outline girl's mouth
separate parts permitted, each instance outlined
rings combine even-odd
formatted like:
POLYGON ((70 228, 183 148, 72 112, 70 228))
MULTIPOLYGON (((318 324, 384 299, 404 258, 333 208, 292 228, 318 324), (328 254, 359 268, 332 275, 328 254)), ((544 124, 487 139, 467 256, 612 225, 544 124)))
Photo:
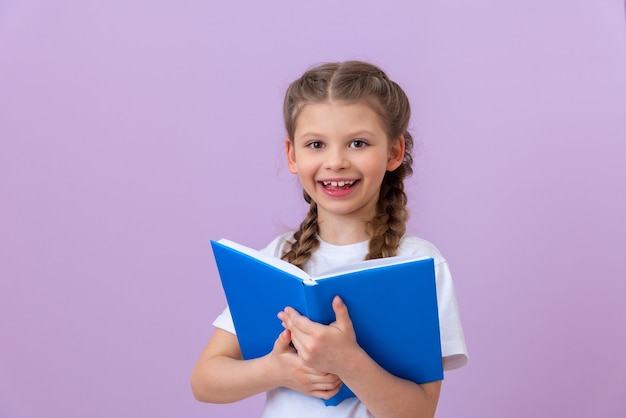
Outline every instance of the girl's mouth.
POLYGON ((354 180, 345 180, 341 181, 321 181, 322 184, 324 188, 331 189, 340 189, 349 188, 353 186, 356 181, 354 180))
POLYGON ((336 198, 341 198, 349 196, 352 192, 355 186, 358 182, 358 180, 332 180, 328 181, 319 181, 325 194, 331 197, 336 198))

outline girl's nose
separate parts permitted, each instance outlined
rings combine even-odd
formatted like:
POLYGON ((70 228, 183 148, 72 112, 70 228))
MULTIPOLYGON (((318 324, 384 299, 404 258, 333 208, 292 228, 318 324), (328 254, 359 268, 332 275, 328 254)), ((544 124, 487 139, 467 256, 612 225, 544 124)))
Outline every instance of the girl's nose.
POLYGON ((349 161, 346 157, 344 150, 335 149, 337 150, 330 150, 327 154, 327 158, 325 162, 325 167, 330 170, 341 170, 347 168, 349 165, 349 161))

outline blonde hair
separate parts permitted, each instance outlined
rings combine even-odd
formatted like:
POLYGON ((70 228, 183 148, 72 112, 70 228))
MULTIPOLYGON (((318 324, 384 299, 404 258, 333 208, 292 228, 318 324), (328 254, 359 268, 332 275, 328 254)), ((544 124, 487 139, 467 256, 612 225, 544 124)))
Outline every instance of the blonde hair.
MULTIPOLYGON (((289 86, 285 95, 283 113, 285 126, 289 139, 293 143, 297 118, 305 105, 334 100, 350 103, 365 102, 375 111, 390 141, 403 136, 405 141, 405 155, 402 163, 396 170, 386 172, 381 187, 375 215, 368 225, 370 235, 369 250, 366 259, 388 257, 396 255, 402 237, 406 230, 406 222, 408 218, 407 197, 404 191, 404 179, 412 174, 412 157, 413 139, 407 130, 410 117, 410 105, 406 94, 398 84, 388 78, 381 69, 371 64, 359 61, 346 61, 348 62, 322 64, 307 71, 289 86)), ((316 204, 304 190, 304 200, 310 204, 309 212, 294 235, 294 240, 281 258, 301 268, 311 258, 313 251, 319 247, 316 204)))

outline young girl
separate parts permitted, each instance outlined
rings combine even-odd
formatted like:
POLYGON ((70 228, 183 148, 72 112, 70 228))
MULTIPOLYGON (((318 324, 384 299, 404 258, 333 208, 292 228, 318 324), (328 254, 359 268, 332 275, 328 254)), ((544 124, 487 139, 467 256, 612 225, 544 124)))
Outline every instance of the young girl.
MULTIPOLYGON (((310 209, 297 231, 279 236, 262 251, 284 259, 314 275, 333 267, 362 260, 400 255, 416 255, 435 258, 437 293, 444 369, 449 370, 464 365, 468 359, 454 291, 447 263, 436 248, 426 241, 406 233, 407 203, 403 180, 412 173, 412 137, 407 131, 410 115, 409 102, 403 90, 380 69, 367 63, 353 61, 321 65, 310 70, 288 87, 284 103, 284 118, 288 136, 285 142, 286 154, 290 171, 298 176, 310 209)), ((342 417, 432 417, 435 413, 441 386, 440 381, 420 385, 394 376, 379 366, 358 346, 347 306, 337 297, 332 301, 337 320, 329 325, 312 322, 288 306, 278 314, 285 329, 277 338, 272 351, 264 357, 243 361, 228 307, 213 323, 217 328, 203 352, 192 374, 192 389, 197 400, 215 403, 234 402, 261 392, 268 392, 263 416, 273 418, 342 417), (326 407, 319 398, 331 398, 343 383, 357 395, 333 407, 326 407)))

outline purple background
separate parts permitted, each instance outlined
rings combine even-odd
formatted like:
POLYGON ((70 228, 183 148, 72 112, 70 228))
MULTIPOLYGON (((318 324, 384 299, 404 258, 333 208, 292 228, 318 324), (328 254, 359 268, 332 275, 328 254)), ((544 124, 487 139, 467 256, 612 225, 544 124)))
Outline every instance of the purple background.
POLYGON ((466 368, 446 374, 438 417, 622 417, 626 415, 626 304, 623 300, 626 293, 626 36, 623 1, 385 1, 252 2, 162 1, 3 0, 0 11, 0 417, 21 418, 258 416, 263 395, 232 405, 208 405, 195 402, 189 388, 189 374, 212 329, 210 323, 225 304, 209 247, 209 239, 227 237, 259 248, 301 219, 304 208, 295 176, 289 176, 283 156, 281 102, 286 85, 314 62, 355 58, 377 62, 408 91, 414 110, 412 128, 419 143, 415 176, 410 180, 411 230, 437 244, 452 264, 471 360, 466 368))

